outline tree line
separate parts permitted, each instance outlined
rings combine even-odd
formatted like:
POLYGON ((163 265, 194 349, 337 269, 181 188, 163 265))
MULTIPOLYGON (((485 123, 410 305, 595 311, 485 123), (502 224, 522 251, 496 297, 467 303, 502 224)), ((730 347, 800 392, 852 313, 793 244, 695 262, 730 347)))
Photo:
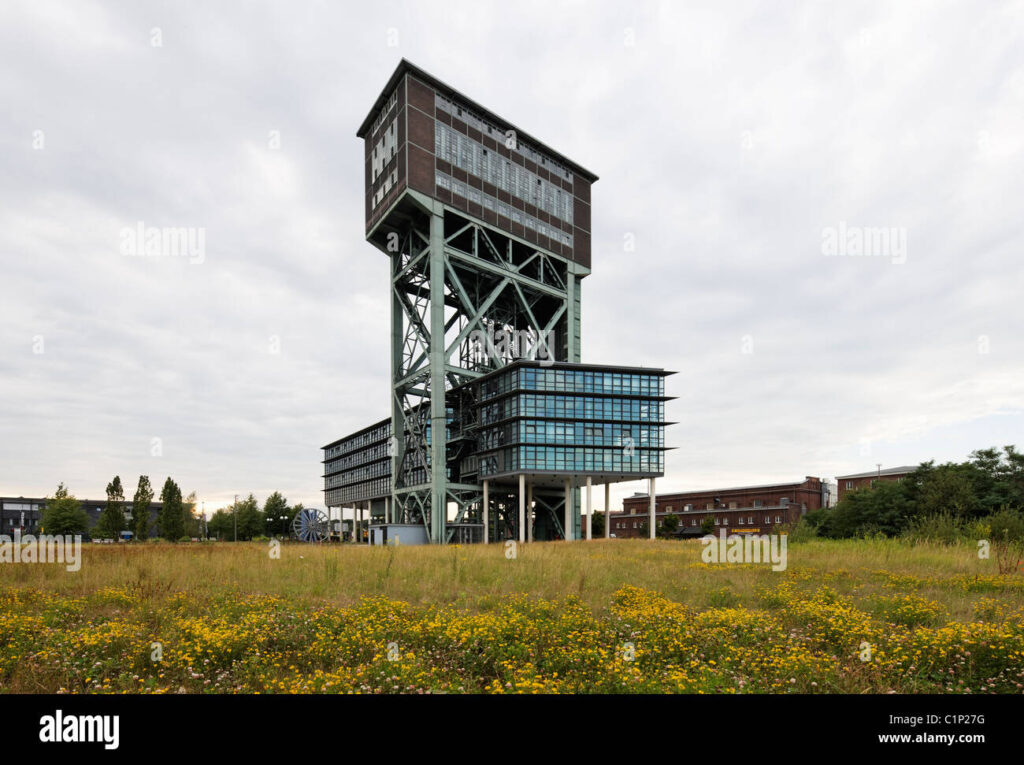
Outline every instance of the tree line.
POLYGON ((250 540, 263 537, 282 536, 289 534, 295 517, 303 508, 302 502, 290 507, 286 498, 276 491, 265 500, 262 510, 253 494, 249 494, 247 498, 215 511, 208 522, 209 537, 227 540, 250 540))
MULTIPOLYGON (((296 514, 304 508, 301 503, 289 507, 286 499, 276 490, 268 497, 262 509, 251 493, 247 499, 216 511, 208 522, 197 510, 196 493, 192 492, 183 498, 181 489, 170 476, 166 479, 159 496, 162 505, 154 523, 151 519, 151 508, 155 493, 148 476, 140 475, 131 504, 131 524, 124 512, 127 504, 120 476, 115 476, 106 486, 106 503, 91 533, 92 538, 119 539, 123 531, 131 531, 135 540, 144 541, 154 534, 167 541, 179 541, 209 537, 234 540, 237 520, 237 539, 242 540, 287 533, 296 514)), ((62 482, 56 490, 54 498, 47 500, 42 513, 41 530, 44 534, 69 535, 90 533, 88 514, 62 482)))
POLYGON ((1014 535, 1024 524, 1024 455, 1011 445, 1002 449, 992 448, 973 451, 966 462, 935 465, 933 461, 925 462, 901 481, 877 480, 872 487, 850 492, 833 508, 809 512, 804 520, 819 536, 829 538, 855 538, 879 534, 891 537, 903 535, 947 541, 974 535, 983 527, 1014 535))

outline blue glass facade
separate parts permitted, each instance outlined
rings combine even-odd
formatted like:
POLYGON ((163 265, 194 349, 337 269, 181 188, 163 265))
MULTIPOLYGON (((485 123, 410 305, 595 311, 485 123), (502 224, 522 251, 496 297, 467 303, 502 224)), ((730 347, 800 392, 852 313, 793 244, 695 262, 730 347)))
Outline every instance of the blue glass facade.
MULTIPOLYGON (((540 362, 519 361, 449 392, 449 479, 466 482, 513 477, 518 473, 579 475, 590 474, 612 480, 658 476, 664 473, 665 419, 664 379, 669 373, 661 370, 560 363, 544 367, 540 362)), ((388 496, 391 490, 390 419, 324 447, 325 489, 329 506, 388 496)), ((409 465, 407 483, 426 480, 426 466, 409 465)))
POLYGON ((642 477, 664 473, 665 371, 559 363, 548 367, 522 361, 475 381, 478 431, 475 454, 480 479, 518 473, 592 473, 642 477))

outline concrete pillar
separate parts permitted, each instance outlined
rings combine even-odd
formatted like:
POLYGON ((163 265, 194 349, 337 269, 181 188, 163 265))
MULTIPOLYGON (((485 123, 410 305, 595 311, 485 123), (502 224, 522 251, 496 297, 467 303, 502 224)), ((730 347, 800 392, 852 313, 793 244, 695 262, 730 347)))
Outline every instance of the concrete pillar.
POLYGON ((649 535, 652 540, 656 538, 656 517, 655 519, 656 510, 655 477, 650 477, 649 482, 649 535))
POLYGON ((521 473, 519 477, 518 506, 519 506, 518 523, 518 534, 519 542, 526 542, 525 516, 525 505, 526 501, 525 490, 525 475, 521 473))
POLYGON ((571 492, 571 479, 566 478, 564 482, 564 537, 567 542, 573 540, 573 512, 571 492))
POLYGON ((534 539, 533 506, 533 487, 532 482, 528 482, 527 491, 527 503, 526 507, 527 527, 527 540, 532 543, 534 539))
POLYGON ((592 497, 592 478, 588 475, 586 479, 586 506, 585 510, 587 522, 586 526, 586 540, 592 540, 592 522, 593 518, 592 497))
POLYGON ((385 506, 384 523, 391 523, 390 514, 390 497, 386 495, 385 500, 385 506))
POLYGON ((489 480, 484 478, 483 483, 482 512, 483 530, 483 543, 488 543, 489 539, 489 480))
POLYGON ((605 498, 604 502, 605 514, 605 539, 610 539, 610 527, 611 523, 610 510, 610 483, 605 483, 605 498))
POLYGON ((442 205, 437 203, 430 219, 429 254, 429 320, 430 342, 429 352, 431 441, 430 446, 430 480, 431 484, 430 507, 430 535, 432 544, 444 544, 446 540, 447 508, 447 454, 445 376, 446 355, 445 296, 444 214, 442 205))

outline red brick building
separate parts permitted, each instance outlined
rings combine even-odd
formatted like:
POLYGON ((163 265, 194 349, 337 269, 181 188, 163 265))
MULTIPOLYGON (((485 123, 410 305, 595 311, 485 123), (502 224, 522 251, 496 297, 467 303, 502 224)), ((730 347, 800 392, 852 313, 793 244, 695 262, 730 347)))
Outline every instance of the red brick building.
MULTIPOLYGON (((803 482, 717 489, 656 495, 656 520, 659 526, 670 513, 678 518, 680 531, 696 532, 707 518, 713 519, 716 531, 724 528, 729 533, 769 533, 775 527, 796 523, 807 512, 831 505, 833 486, 816 477, 807 476, 803 482)), ((638 494, 623 500, 623 511, 611 513, 611 534, 619 538, 648 537, 644 524, 649 520, 649 498, 647 494, 638 494)))
POLYGON ((847 493, 864 488, 870 488, 877 480, 902 481, 904 477, 916 470, 917 466, 903 466, 894 468, 878 469, 861 473, 842 476, 837 476, 838 488, 838 499, 842 500, 847 493))

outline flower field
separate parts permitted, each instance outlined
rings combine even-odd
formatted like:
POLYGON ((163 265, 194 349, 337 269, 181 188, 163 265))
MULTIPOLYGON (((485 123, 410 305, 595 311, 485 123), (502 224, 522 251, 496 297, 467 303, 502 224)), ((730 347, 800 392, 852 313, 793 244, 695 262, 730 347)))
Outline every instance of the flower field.
MULTIPOLYGON (((1021 693, 1024 685, 1024 580, 943 564, 936 556, 959 554, 954 550, 909 553, 901 568, 818 567, 811 548, 804 564, 776 574, 756 565, 700 564, 697 549, 670 543, 647 546, 612 541, 587 547, 556 544, 509 562, 496 550, 464 580, 460 597, 440 579, 433 582, 437 597, 397 597, 387 589, 391 570, 441 556, 440 570, 458 581, 459 569, 487 551, 409 549, 393 552, 285 547, 294 567, 266 568, 264 591, 252 591, 229 579, 207 579, 204 587, 181 588, 180 579, 153 577, 163 554, 201 569, 222 555, 263 558, 256 546, 226 546, 211 553, 178 547, 96 551, 95 567, 130 580, 98 586, 38 567, 31 581, 14 581, 6 569, 0 582, 0 689, 9 692, 128 693, 966 693, 1021 693), (528 582, 542 555, 545 567, 562 558, 573 582, 591 566, 619 570, 619 581, 573 592, 557 595, 514 586, 528 582), (340 582, 338 597, 290 595, 298 571, 340 582), (345 593, 344 564, 367 561, 370 555, 389 573, 362 579, 363 592, 345 593), (628 572, 631 568, 683 583, 670 596, 628 572), (331 573, 324 563, 341 559, 342 571, 331 573), (513 572, 509 583, 494 579, 498 572, 513 572), (151 567, 139 577, 137 566, 151 567)), ((856 563, 856 549, 833 548, 844 554, 843 564, 856 563)), ((863 550, 867 562, 879 551, 863 550)))

